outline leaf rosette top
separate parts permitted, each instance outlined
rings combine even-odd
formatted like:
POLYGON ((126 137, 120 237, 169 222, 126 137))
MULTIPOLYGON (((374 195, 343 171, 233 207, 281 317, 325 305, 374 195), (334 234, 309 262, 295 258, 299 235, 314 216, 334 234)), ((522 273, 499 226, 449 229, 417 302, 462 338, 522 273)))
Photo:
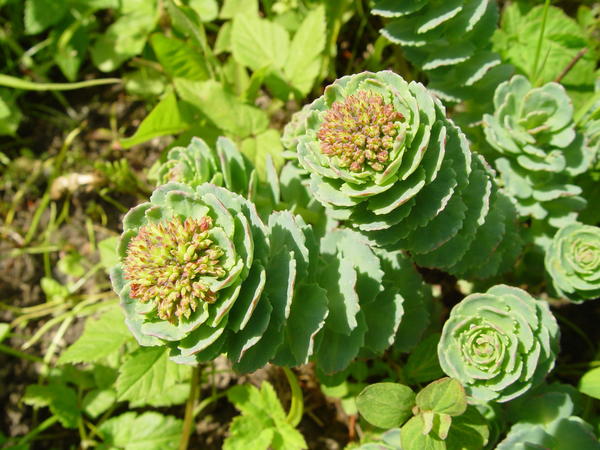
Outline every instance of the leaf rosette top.
POLYGON ((484 115, 484 130, 487 141, 500 155, 494 162, 507 189, 517 201, 520 214, 544 220, 556 229, 576 219, 576 211, 585 207, 585 200, 580 197, 581 188, 573 183, 573 178, 587 170, 593 157, 593 152, 583 134, 577 132, 573 119, 573 108, 571 100, 561 85, 553 82, 534 88, 525 77, 518 75, 498 86, 494 96, 494 115, 484 115))
POLYGON ((158 185, 170 182, 177 182, 196 187, 204 183, 210 183, 225 187, 229 190, 244 196, 251 196, 256 187, 257 180, 255 170, 230 139, 223 137, 217 139, 215 150, 211 149, 203 139, 193 137, 189 145, 185 147, 174 147, 168 152, 166 160, 159 166, 157 171, 158 185))
POLYGON ((194 188, 180 183, 169 183, 156 188, 149 201, 130 210, 123 220, 124 230, 118 250, 121 262, 111 272, 113 287, 119 294, 126 316, 126 323, 141 346, 167 345, 174 361, 191 364, 212 359, 221 353, 226 353, 239 371, 252 371, 275 359, 285 359, 286 365, 298 365, 306 362, 313 351, 313 339, 323 325, 328 310, 324 291, 316 283, 315 263, 316 241, 307 225, 289 212, 272 213, 266 226, 260 219, 253 204, 239 195, 211 184, 203 184, 194 188), (306 312, 296 298, 300 298, 312 306, 311 316, 301 316, 306 312))
POLYGON ((491 401, 506 402, 523 394, 533 387, 539 385, 554 366, 559 340, 559 327, 546 302, 537 300, 521 289, 504 285, 496 285, 486 292, 469 295, 452 309, 449 318, 444 325, 438 348, 438 355, 442 369, 445 373, 461 382, 474 403, 483 403, 491 401))
POLYGON ((487 277, 510 267, 520 248, 513 204, 497 189, 484 159, 472 155, 465 137, 453 123, 446 118, 444 106, 419 83, 407 81, 390 71, 366 72, 341 78, 326 88, 322 96, 296 114, 284 132, 283 144, 296 152, 299 163, 310 176, 310 191, 334 219, 345 221, 364 232, 379 245, 409 250, 418 265, 440 268, 459 275, 487 277), (481 270, 481 261, 489 261, 485 268, 481 270))
POLYGON ((390 41, 402 47, 403 52, 411 63, 426 73, 429 80, 428 87, 445 101, 454 102, 473 100, 480 103, 486 99, 499 83, 510 76, 511 67, 503 64, 499 55, 491 51, 491 38, 498 21, 498 2, 486 0, 450 0, 446 1, 428 0, 374 0, 371 13, 390 19, 380 33, 390 41))
POLYGON ((600 228, 593 226, 576 223, 572 223, 558 230, 546 252, 545 261, 546 270, 551 278, 553 286, 558 294, 576 303, 600 297, 600 228))

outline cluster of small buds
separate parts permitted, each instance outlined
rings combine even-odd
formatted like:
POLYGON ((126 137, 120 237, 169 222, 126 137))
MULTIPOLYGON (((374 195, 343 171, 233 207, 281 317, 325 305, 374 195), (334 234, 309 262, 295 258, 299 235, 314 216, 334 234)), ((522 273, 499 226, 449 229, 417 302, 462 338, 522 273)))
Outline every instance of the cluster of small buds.
POLYGON ((184 221, 174 218, 162 223, 151 223, 140 228, 138 234, 130 241, 124 263, 125 278, 130 281, 131 291, 129 296, 144 303, 153 302, 159 318, 173 323, 183 317, 188 318, 201 301, 212 303, 216 301, 216 293, 211 291, 200 279, 207 276, 218 278, 225 276, 226 272, 219 261, 225 252, 208 237, 212 224, 212 219, 206 216, 199 219, 188 218, 184 221))
POLYGON ((356 94, 347 96, 343 101, 334 102, 324 119, 317 134, 321 150, 326 155, 339 157, 339 166, 354 172, 362 172, 365 164, 378 172, 383 171, 390 159, 390 153, 399 130, 403 115, 395 110, 391 104, 386 104, 382 96, 373 92, 362 90, 356 94))

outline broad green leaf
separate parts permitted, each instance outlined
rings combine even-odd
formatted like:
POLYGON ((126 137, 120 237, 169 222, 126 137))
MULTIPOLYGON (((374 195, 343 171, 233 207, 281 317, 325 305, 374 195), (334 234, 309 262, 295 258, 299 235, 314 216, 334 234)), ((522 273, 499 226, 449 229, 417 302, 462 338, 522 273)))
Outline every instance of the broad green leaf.
POLYGON ((172 78, 181 78, 194 81, 202 81, 209 78, 206 64, 199 51, 183 41, 173 38, 168 37, 161 33, 156 33, 151 36, 150 41, 157 58, 163 67, 164 71, 172 78))
POLYGON ((255 14, 237 14, 233 20, 232 33, 232 53, 236 61, 254 70, 264 67, 270 67, 274 69, 282 69, 287 61, 289 50, 289 35, 283 27, 277 24, 261 18, 255 14))
POLYGON ((423 434, 423 430, 425 425, 421 414, 411 418, 401 429, 401 446, 402 450, 446 450, 446 443, 433 433, 423 434))
POLYGON ((265 449, 269 448, 294 450, 307 448, 304 438, 296 429, 286 422, 286 415, 276 394, 271 384, 263 381, 260 391, 254 386, 249 384, 236 386, 228 390, 227 394, 228 398, 242 414, 233 421, 230 430, 230 436, 225 440, 224 449, 265 449))
POLYGON ((190 125, 188 122, 185 111, 178 105, 175 94, 171 92, 164 97, 144 119, 132 137, 120 139, 121 144, 124 148, 128 148, 156 137, 161 136, 179 133, 187 129, 190 125))
POLYGON ((119 263, 119 258, 117 252, 117 248, 119 240, 119 236, 112 236, 114 237, 107 238, 103 240, 98 243, 98 249, 100 257, 100 261, 104 268, 108 270, 114 266, 119 263))
POLYGON ((248 138, 243 141, 241 145, 241 150, 255 166, 262 180, 266 179, 266 156, 270 155, 276 169, 280 168, 283 163, 283 158, 282 154, 283 148, 280 138, 281 138, 279 131, 272 129, 268 129, 254 137, 248 138))
POLYGON ((80 411, 78 407, 78 401, 76 392, 72 389, 63 384, 54 383, 46 386, 36 384, 28 385, 23 399, 26 404, 37 406, 46 406, 50 408, 52 414, 56 416, 65 428, 76 428, 80 415, 80 411))
POLYGON ((112 389, 95 389, 86 393, 82 402, 82 408, 85 413, 92 418, 96 418, 98 417, 116 403, 116 392, 112 389))
POLYGON ((244 103, 236 96, 227 90, 218 82, 211 80, 203 82, 194 82, 182 79, 175 79, 175 85, 178 95, 185 101, 190 103, 196 107, 218 127, 227 132, 241 138, 258 134, 265 130, 268 125, 268 117, 265 112, 253 106, 244 103))
POLYGON ((174 385, 188 374, 190 369, 186 366, 181 366, 168 360, 168 349, 164 347, 141 347, 120 367, 119 374, 115 385, 119 400, 128 400, 135 402, 138 406, 162 393, 166 392, 174 385))
POLYGON ((157 450, 178 449, 180 438, 182 430, 182 421, 171 416, 164 416, 156 412, 146 412, 138 416, 136 412, 128 412, 119 416, 109 419, 99 427, 100 434, 106 444, 123 450, 157 450))
POLYGON ((452 416, 456 416, 461 414, 466 410, 467 404, 465 391, 461 384, 456 379, 446 377, 431 383, 418 393, 416 397, 416 403, 421 411, 432 411, 441 414, 446 414, 452 416))
POLYGON ((6 89, 0 88, 0 135, 13 135, 15 134, 22 117, 21 113, 16 104, 16 92, 6 89))
POLYGON ((410 354, 408 360, 404 369, 406 377, 410 379, 411 382, 418 383, 428 382, 445 376, 440 366, 437 354, 437 348, 440 337, 440 332, 429 336, 420 343, 410 354))
POLYGON ((210 22, 217 18, 218 14, 218 10, 219 6, 216 0, 190 0, 188 4, 198 15, 203 22, 210 22))
POLYGON ((258 0, 225 0, 222 8, 220 12, 220 19, 230 19, 239 14, 245 14, 258 15, 258 0))
POLYGON ((579 382, 579 391, 593 398, 600 399, 600 366, 587 372, 583 375, 579 382))
POLYGON ((382 428, 389 428, 398 427, 404 423, 411 415, 411 411, 415 404, 415 394, 409 387, 396 383, 385 382, 368 385, 359 395, 356 400, 357 407, 360 413, 367 421, 376 426, 382 428))
POLYGON ((154 99, 161 96, 165 90, 168 81, 164 74, 153 67, 141 67, 140 69, 135 71, 124 74, 125 89, 130 94, 144 98, 150 99, 154 99))
POLYGON ((325 10, 323 4, 308 13, 292 40, 288 58, 284 68, 284 73, 287 80, 297 89, 303 94, 307 94, 310 90, 314 82, 320 71, 322 60, 321 56, 325 47, 326 31, 325 10))
POLYGON ((104 72, 109 72, 117 69, 124 62, 132 57, 141 53, 146 43, 148 35, 154 27, 158 18, 156 0, 129 0, 124 2, 121 11, 122 15, 95 41, 90 51, 94 65, 104 72))
POLYGON ((58 30, 61 34, 57 38, 56 51, 54 54, 54 60, 57 64, 67 79, 72 82, 77 78, 78 71, 86 56, 89 40, 90 29, 79 21, 75 21, 62 30, 58 30))
POLYGON ((24 19, 25 30, 27 34, 36 34, 41 32, 50 26, 58 23, 67 11, 67 0, 25 0, 24 19))
POLYGON ((446 440, 446 445, 448 450, 467 450, 484 448, 488 441, 489 437, 489 431, 486 419, 479 413, 475 407, 469 406, 464 414, 452 418, 452 424, 446 440))
MULTIPOLYGON (((504 59, 513 64, 523 73, 529 77, 533 77, 533 65, 545 6, 539 5, 529 10, 523 7, 524 3, 512 3, 505 8, 502 19, 502 26, 493 37, 494 49, 499 52, 504 59)), ((582 48, 589 47, 585 34, 579 25, 559 8, 550 5, 548 12, 544 37, 540 52, 540 59, 538 63, 538 83, 542 84, 554 80, 582 48)), ((595 78, 595 51, 588 51, 567 74, 561 82, 567 86, 576 85, 593 85, 595 78)))
POLYGON ((131 339, 131 334, 125 325, 122 311, 118 308, 113 308, 97 319, 89 318, 86 322, 83 334, 79 338, 79 339, 64 351, 58 360, 58 364, 86 362, 95 362, 119 350, 127 341, 131 339))

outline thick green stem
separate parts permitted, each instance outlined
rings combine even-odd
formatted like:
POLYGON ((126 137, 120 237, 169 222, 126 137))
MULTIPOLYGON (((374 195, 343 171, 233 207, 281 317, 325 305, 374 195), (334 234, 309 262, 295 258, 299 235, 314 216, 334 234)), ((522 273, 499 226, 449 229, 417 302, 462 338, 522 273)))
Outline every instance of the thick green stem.
POLYGON ((283 369, 290 385, 291 393, 291 402, 289 411, 286 419, 289 424, 295 427, 300 423, 303 413, 303 395, 297 379, 293 372, 288 367, 283 367, 283 369))
POLYGON ((179 446, 179 450, 187 450, 190 436, 194 422, 194 413, 195 405, 199 391, 199 366, 192 367, 192 373, 190 383, 190 390, 188 399, 186 405, 182 434, 179 446))

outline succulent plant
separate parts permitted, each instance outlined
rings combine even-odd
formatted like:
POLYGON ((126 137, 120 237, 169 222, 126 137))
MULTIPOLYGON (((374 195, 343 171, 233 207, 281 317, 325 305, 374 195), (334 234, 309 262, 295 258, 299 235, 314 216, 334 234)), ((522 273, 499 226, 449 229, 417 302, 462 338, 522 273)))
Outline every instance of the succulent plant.
POLYGON ((551 82, 535 89, 524 76, 518 75, 498 86, 494 98, 494 115, 484 115, 484 132, 488 143, 500 154, 495 161, 495 165, 507 190, 516 200, 520 214, 542 221, 552 227, 558 228, 576 219, 577 211, 585 207, 585 201, 580 195, 582 189, 573 182, 574 177, 586 171, 595 152, 586 144, 585 137, 574 128, 572 103, 561 84, 551 82))
POLYGON ((510 76, 511 68, 501 62, 500 56, 491 51, 491 37, 497 26, 498 16, 498 2, 486 0, 462 0, 447 2, 432 0, 415 0, 400 2, 392 0, 376 0, 371 13, 392 19, 380 32, 392 42, 401 46, 406 57, 411 63, 425 72, 429 80, 428 88, 445 101, 457 102, 469 99, 480 101, 491 93, 499 83, 510 76))
POLYGON ((190 143, 187 147, 174 147, 168 153, 165 161, 157 168, 158 185, 170 182, 177 182, 196 187, 204 183, 210 183, 224 187, 231 191, 250 198, 256 189, 256 172, 252 166, 238 150, 235 144, 229 139, 225 137, 219 137, 216 142, 216 151, 211 149, 204 140, 193 136, 190 143))
POLYGON ((319 372, 328 374, 345 369, 356 357, 372 357, 380 354, 392 344, 400 351, 409 351, 417 344, 430 322, 431 291, 423 281, 410 260, 400 251, 389 252, 373 248, 365 237, 352 229, 342 228, 328 231, 321 241, 321 258, 319 272, 319 284, 327 291, 329 314, 322 329, 316 337, 316 352, 314 358, 319 372))
POLYGON ((376 73, 367 72, 341 78, 325 89, 325 94, 298 112, 284 132, 284 143, 291 150, 295 150, 299 163, 310 176, 309 188, 313 196, 326 207, 329 216, 358 228, 378 245, 408 250, 419 265, 440 268, 456 275, 487 277, 509 268, 520 250, 514 207, 504 194, 498 190, 484 160, 470 152, 466 138, 454 124, 446 118, 443 106, 419 83, 406 81, 389 70, 376 73))
POLYGON ((496 402, 506 402, 523 394, 533 387, 540 384, 553 367, 558 350, 559 330, 556 320, 550 311, 547 303, 535 299, 521 289, 504 285, 495 285, 485 293, 477 293, 469 295, 451 310, 449 318, 444 325, 438 348, 438 355, 442 369, 447 375, 460 380, 473 403, 496 402))
POLYGON ((600 297, 600 227, 574 223, 560 228, 554 236, 545 256, 545 263, 546 271, 550 275, 553 287, 559 295, 577 303, 600 297))
POLYGON ((306 362, 313 351, 313 338, 322 327, 328 312, 325 291, 316 284, 317 241, 302 220, 288 212, 276 212, 270 216, 268 226, 262 222, 251 202, 223 188, 210 184, 203 184, 195 188, 177 183, 168 183, 156 188, 149 201, 134 208, 123 218, 124 230, 119 246, 120 264, 111 270, 111 279, 126 314, 126 323, 139 343, 144 346, 167 345, 174 361, 191 364, 211 359, 225 352, 240 371, 251 371, 284 354, 288 366, 306 362))

